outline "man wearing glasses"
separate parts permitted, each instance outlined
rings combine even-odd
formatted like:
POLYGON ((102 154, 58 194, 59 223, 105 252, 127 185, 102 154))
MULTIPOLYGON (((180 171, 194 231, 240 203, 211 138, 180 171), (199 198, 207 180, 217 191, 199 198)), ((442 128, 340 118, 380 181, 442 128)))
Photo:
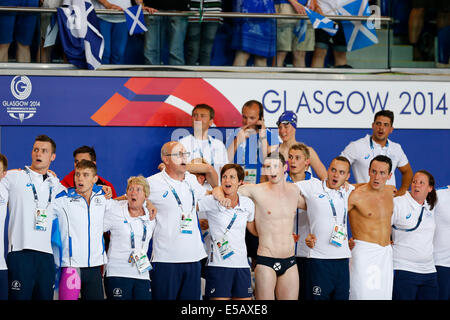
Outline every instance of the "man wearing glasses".
MULTIPOLYGON (((152 297, 156 300, 199 300, 201 296, 201 265, 200 260, 206 257, 196 211, 197 201, 205 195, 205 190, 197 181, 196 176, 187 171, 189 154, 181 143, 174 141, 170 141, 163 145, 161 152, 161 158, 165 166, 162 171, 147 178, 150 188, 150 194, 149 199, 157 209, 158 215, 153 236, 153 253, 152 264, 153 268, 152 283, 152 297)), ((204 164, 210 168, 206 174, 207 181, 217 181, 217 174, 211 165, 204 164)))

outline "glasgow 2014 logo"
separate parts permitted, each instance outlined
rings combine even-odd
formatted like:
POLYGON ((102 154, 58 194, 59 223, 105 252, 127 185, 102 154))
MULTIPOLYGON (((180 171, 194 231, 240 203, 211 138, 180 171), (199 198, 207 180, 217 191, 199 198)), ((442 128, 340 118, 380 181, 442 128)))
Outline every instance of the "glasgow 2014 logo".
POLYGON ((15 76, 12 80, 10 85, 11 93, 16 100, 6 100, 2 101, 2 105, 6 108, 7 113, 13 118, 18 120, 21 122, 34 116, 37 110, 37 107, 40 106, 40 101, 27 100, 32 92, 32 84, 30 79, 26 76, 15 76))

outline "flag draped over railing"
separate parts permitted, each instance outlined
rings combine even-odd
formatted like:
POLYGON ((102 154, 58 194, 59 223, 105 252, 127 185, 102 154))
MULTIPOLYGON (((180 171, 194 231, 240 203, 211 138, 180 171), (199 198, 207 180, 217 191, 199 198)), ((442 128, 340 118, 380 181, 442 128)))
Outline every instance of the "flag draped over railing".
POLYGON ((57 14, 59 30, 59 35, 63 49, 68 61, 78 67, 84 69, 96 69, 100 66, 104 48, 104 39, 100 32, 97 18, 92 3, 88 0, 71 0, 69 5, 64 6, 57 8, 57 14))

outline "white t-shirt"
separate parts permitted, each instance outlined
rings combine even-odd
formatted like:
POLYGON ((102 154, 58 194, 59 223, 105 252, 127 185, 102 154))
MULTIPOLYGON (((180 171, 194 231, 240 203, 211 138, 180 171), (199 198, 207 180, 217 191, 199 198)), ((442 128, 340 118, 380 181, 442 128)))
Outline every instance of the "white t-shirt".
POLYGON ((150 188, 150 194, 149 199, 157 209, 156 222, 153 237, 153 243, 152 262, 166 262, 170 263, 189 262, 195 262, 203 259, 206 255, 203 245, 196 210, 196 205, 198 200, 205 195, 205 190, 197 181, 196 176, 186 171, 184 181, 173 180, 164 170, 156 174, 147 178, 150 188), (192 234, 182 233, 180 225, 182 212, 170 187, 172 186, 180 199, 183 210, 187 213, 191 213, 193 221, 192 230, 192 234), (193 200, 191 190, 194 192, 194 202, 193 200))
POLYGON ((434 257, 435 265, 441 266, 450 267, 450 243, 449 239, 450 223, 450 187, 447 187, 437 190, 437 196, 438 200, 436 205, 434 209, 435 213, 435 220, 436 226, 434 238, 434 257))
POLYGON ((249 267, 247 256, 247 251, 245 242, 245 238, 247 222, 253 221, 255 208, 253 201, 244 196, 239 196, 239 204, 234 208, 228 209, 222 206, 216 201, 212 195, 209 195, 200 200, 198 204, 199 208, 199 214, 202 213, 207 217, 212 239, 208 249, 208 266, 226 267, 233 268, 245 268, 249 267), (224 237, 225 231, 228 242, 234 253, 226 259, 222 259, 218 249, 214 242, 220 241, 224 237), (227 228, 233 219, 235 213, 236 217, 230 229, 226 232, 227 228))
POLYGON ((223 166, 228 163, 228 158, 227 151, 223 142, 210 136, 205 140, 201 140, 197 139, 192 135, 188 135, 179 140, 179 141, 190 154, 188 161, 198 158, 203 158, 210 164, 214 167, 218 175, 220 182, 220 171, 223 166))
POLYGON ((316 236, 316 242, 314 248, 310 249, 308 258, 333 259, 349 258, 351 255, 350 250, 348 245, 348 241, 344 241, 340 248, 330 243, 331 236, 334 226, 343 224, 347 231, 347 226, 348 214, 347 210, 348 206, 348 198, 354 187, 350 186, 348 192, 342 186, 339 190, 329 189, 326 185, 326 181, 321 181, 315 178, 305 181, 301 181, 296 183, 305 199, 307 206, 307 214, 310 226, 310 232, 316 236), (334 218, 333 213, 329 199, 331 199, 334 205, 336 213, 336 218, 334 218))
POLYGON ((7 267, 4 254, 4 231, 5 221, 7 213, 7 201, 8 195, 7 191, 1 183, 0 184, 0 270, 7 270, 7 267))
MULTIPOLYGON (((429 207, 425 200, 424 210, 420 226, 415 230, 410 232, 398 230, 392 228, 393 252, 393 257, 394 269, 426 274, 436 272, 433 256, 433 241, 435 226, 434 210, 429 211, 429 207)), ((417 224, 422 208, 412 197, 408 191, 405 195, 394 198, 394 210, 392 218, 392 224, 398 228, 407 229, 414 228, 417 224)))
POLYGON ((408 160, 400 144, 388 140, 385 146, 383 147, 372 140, 370 135, 366 135, 365 137, 355 141, 353 141, 342 151, 341 156, 345 157, 350 161, 355 179, 357 183, 365 183, 369 182, 369 169, 370 161, 375 157, 379 155, 384 155, 390 158, 392 162, 392 176, 385 184, 396 186, 395 175, 395 168, 402 167, 408 164, 408 160))
POLYGON ((317 3, 321 9, 325 16, 326 15, 338 15, 338 10, 346 0, 317 0, 317 3))
POLYGON ((51 189, 51 202, 53 202, 57 194, 61 191, 66 189, 60 183, 58 179, 49 173, 47 178, 43 181, 43 175, 30 170, 28 175, 27 170, 9 170, 4 178, 0 182, 4 187, 7 193, 8 205, 10 215, 8 229, 8 252, 19 251, 27 249, 53 254, 51 243, 51 238, 52 222, 54 218, 51 214, 51 206, 48 202, 51 189), (46 209, 47 216, 47 227, 45 231, 35 229, 35 215, 36 205, 32 188, 32 183, 35 185, 38 201, 39 208, 46 209))
MULTIPOLYGON (((310 229, 308 218, 306 210, 301 209, 297 209, 297 213, 294 222, 294 228, 293 233, 299 236, 298 240, 295 244, 295 257, 308 257, 309 255, 310 248, 306 245, 305 240, 309 233, 310 229)), ((305 172, 305 177, 304 181, 310 180, 313 177, 309 171, 305 172)), ((294 183, 290 177, 288 172, 285 173, 286 177, 286 181, 294 183)))
POLYGON ((128 201, 115 201, 112 207, 105 213, 104 220, 104 231, 110 231, 110 243, 108 251, 108 262, 106 266, 106 276, 113 277, 122 277, 149 280, 149 272, 140 273, 135 264, 128 261, 131 253, 133 250, 131 244, 131 230, 134 234, 135 250, 142 252, 147 253, 149 245, 155 226, 155 221, 150 221, 148 210, 144 207, 145 215, 138 217, 131 217, 128 210, 128 201), (143 238, 144 233, 144 224, 146 229, 145 241, 143 238))

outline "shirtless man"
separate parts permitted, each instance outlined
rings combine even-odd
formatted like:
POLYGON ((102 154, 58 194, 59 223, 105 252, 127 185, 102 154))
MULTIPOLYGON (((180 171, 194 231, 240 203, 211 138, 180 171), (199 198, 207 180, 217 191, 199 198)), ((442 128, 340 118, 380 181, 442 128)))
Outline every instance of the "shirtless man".
MULTIPOLYGON (((285 160, 281 154, 271 153, 265 159, 263 169, 268 177, 269 181, 264 183, 242 185, 239 189, 239 194, 249 197, 255 204, 255 222, 259 240, 255 271, 256 285, 255 296, 257 300, 297 300, 299 288, 298 274, 294 252, 295 245, 292 233, 299 195, 299 190, 297 186, 285 181, 284 172, 288 169, 285 160)), ((219 188, 215 188, 213 193, 217 200, 222 202, 224 198, 219 188)))
POLYGON ((393 269, 392 248, 390 244, 391 226, 391 219, 393 211, 393 199, 395 187, 386 185, 392 174, 392 160, 384 155, 379 155, 370 162, 369 171, 370 181, 360 186, 351 193, 348 202, 349 221, 350 223, 355 245, 352 251, 352 256, 350 276, 350 300, 388 300, 392 299, 393 279, 393 269))

